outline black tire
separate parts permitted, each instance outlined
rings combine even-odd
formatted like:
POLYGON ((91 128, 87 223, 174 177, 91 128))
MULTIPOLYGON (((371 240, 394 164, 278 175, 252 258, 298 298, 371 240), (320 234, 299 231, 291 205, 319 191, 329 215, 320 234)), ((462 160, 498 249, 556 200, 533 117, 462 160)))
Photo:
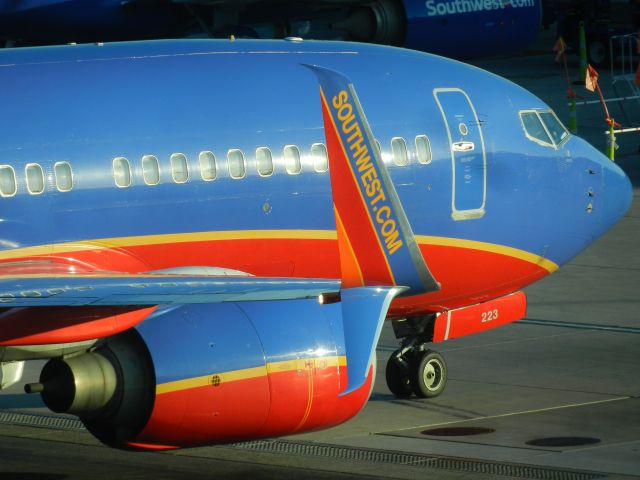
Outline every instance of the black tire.
POLYGON ((439 396, 444 390, 447 382, 447 371, 446 364, 442 356, 438 352, 427 350, 415 356, 412 367, 410 382, 416 395, 421 398, 431 398, 439 396))
POLYGON ((389 389, 397 398, 407 398, 411 396, 413 392, 410 377, 410 372, 397 362, 396 357, 398 350, 396 350, 390 357, 386 366, 386 381, 389 389))

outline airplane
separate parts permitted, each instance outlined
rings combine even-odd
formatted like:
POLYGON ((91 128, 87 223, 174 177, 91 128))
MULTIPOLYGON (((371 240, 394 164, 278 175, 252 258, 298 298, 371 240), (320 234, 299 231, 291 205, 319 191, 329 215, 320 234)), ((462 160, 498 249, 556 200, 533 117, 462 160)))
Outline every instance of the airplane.
POLYGON ((4 88, 0 172, 0 388, 19 383, 26 360, 48 359, 38 381, 24 386, 55 412, 75 414, 100 441, 115 448, 148 450, 177 448, 279 436, 333 427, 356 415, 370 396, 375 368, 375 348, 384 321, 390 321, 400 345, 386 364, 386 384, 397 397, 433 398, 446 386, 446 362, 431 344, 500 327, 523 317, 527 306, 523 288, 551 274, 613 226, 627 211, 633 193, 625 172, 585 141, 569 133, 546 103, 517 85, 473 66, 433 55, 383 45, 291 40, 170 40, 6 49, 0 50, 0 78, 4 88))
POLYGON ((339 39, 400 46, 463 59, 521 51, 534 39, 540 29, 542 18, 542 0, 327 0, 316 2, 293 2, 286 0, 155 0, 103 0, 97 3, 78 0, 31 0, 26 2, 0 1, 0 38, 16 45, 28 45, 163 38, 203 35, 220 38, 230 37, 279 38, 295 36, 311 39, 339 39))

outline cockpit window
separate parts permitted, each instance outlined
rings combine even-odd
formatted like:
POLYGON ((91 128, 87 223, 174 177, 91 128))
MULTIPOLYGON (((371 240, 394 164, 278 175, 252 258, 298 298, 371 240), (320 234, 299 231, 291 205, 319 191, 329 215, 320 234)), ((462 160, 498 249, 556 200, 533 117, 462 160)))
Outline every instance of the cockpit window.
POLYGON ((547 133, 543 125, 541 120, 536 112, 521 112, 520 116, 527 136, 541 143, 553 146, 553 142, 547 133))
POLYGON ((565 141, 568 137, 569 133, 557 118, 555 114, 551 111, 540 111, 539 114, 543 122, 550 134, 556 145, 559 145, 565 141))
POLYGON ((551 110, 527 110, 520 112, 520 117, 527 137, 536 142, 543 145, 557 148, 569 138, 569 133, 551 110))

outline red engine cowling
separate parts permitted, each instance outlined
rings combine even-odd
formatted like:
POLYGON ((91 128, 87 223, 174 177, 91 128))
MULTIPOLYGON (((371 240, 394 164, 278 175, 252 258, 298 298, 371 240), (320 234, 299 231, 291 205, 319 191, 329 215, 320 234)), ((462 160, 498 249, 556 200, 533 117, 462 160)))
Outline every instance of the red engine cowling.
POLYGON ((340 304, 320 305, 315 299, 277 302, 250 302, 188 305, 157 310, 135 329, 105 340, 96 351, 65 360, 53 359, 45 366, 41 377, 43 399, 52 410, 77 414, 92 433, 104 443, 115 447, 158 449, 212 444, 283 435, 331 427, 346 421, 358 412, 369 397, 373 380, 371 370, 366 384, 354 392, 340 396, 347 384, 343 329, 340 304))

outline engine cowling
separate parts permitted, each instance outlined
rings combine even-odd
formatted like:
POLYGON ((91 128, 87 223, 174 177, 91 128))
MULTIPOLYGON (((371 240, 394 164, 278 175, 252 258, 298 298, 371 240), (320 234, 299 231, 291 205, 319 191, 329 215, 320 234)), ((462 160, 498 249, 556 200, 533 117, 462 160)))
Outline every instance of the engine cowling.
POLYGON ((103 442, 113 447, 158 449, 222 443, 283 435, 325 428, 339 424, 354 416, 368 399, 373 381, 371 369, 367 382, 355 392, 340 396, 347 383, 344 338, 340 303, 322 305, 315 299, 277 302, 250 302, 186 305, 158 310, 134 329, 107 339, 94 351, 65 360, 55 359, 45 366, 41 378, 43 400, 55 411, 76 413, 92 433, 103 442))

